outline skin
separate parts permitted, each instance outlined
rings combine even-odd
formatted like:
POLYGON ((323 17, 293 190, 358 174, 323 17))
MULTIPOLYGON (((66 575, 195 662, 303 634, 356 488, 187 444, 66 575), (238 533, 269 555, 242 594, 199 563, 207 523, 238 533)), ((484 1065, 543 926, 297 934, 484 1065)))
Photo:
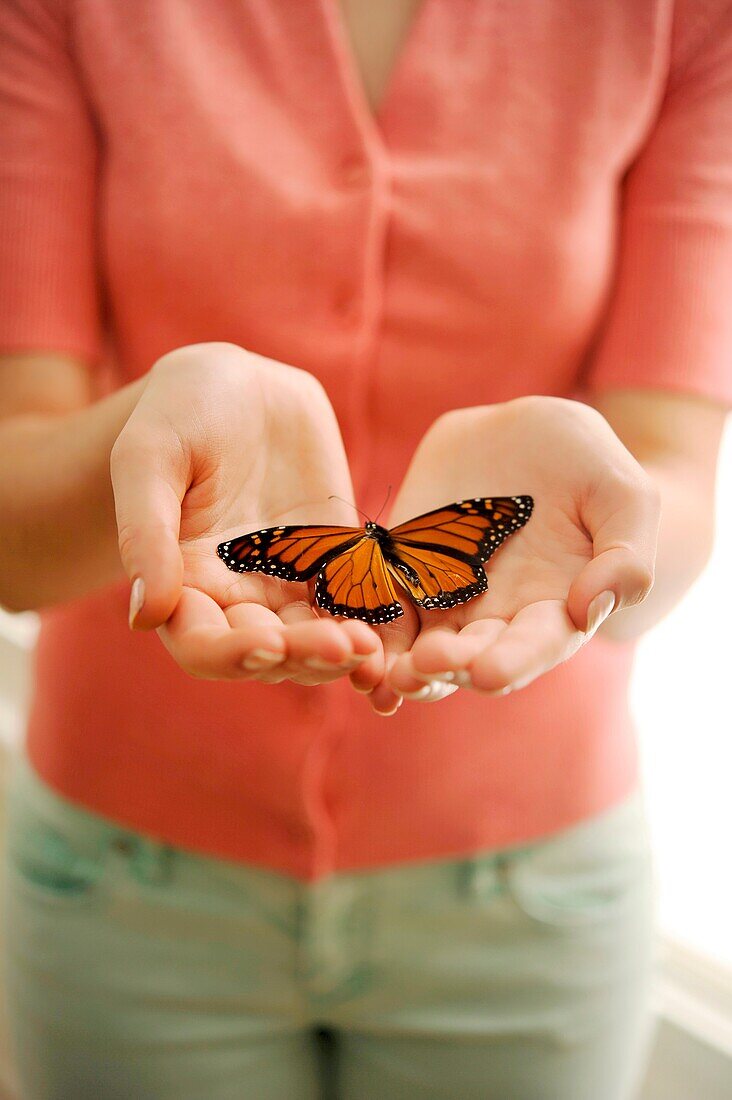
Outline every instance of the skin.
MULTIPOLYGON (((176 350, 159 361, 144 378, 101 400, 95 398, 87 365, 57 351, 0 358, 0 469, 14 472, 0 482, 0 603, 14 610, 44 607, 127 577, 136 584, 132 628, 155 629, 176 660, 193 676, 321 683, 345 674, 381 714, 393 713, 405 695, 434 701, 462 685, 486 694, 516 690, 571 655, 600 627, 605 639, 629 640, 653 625, 679 600, 704 566, 712 544, 715 470, 725 410, 691 396, 629 390, 585 395, 587 404, 540 397, 448 413, 426 432, 386 522, 391 524, 460 497, 531 492, 538 506, 528 526, 510 539, 489 564, 489 592, 454 611, 417 613, 405 594, 405 618, 379 629, 319 616, 311 606, 312 589, 255 575, 235 577, 215 556, 215 544, 244 530, 292 521, 352 523, 352 512, 328 494, 354 499, 346 459, 331 406, 319 383, 303 372, 227 345, 212 344, 176 350), (611 600, 616 613, 600 626, 611 600), (242 439, 251 462, 242 461, 242 439)), ((419 0, 340 0, 341 17, 368 105, 379 111, 419 0)))
POLYGON ((580 402, 544 397, 525 398, 497 406, 459 410, 439 419, 421 442, 396 502, 391 523, 448 500, 478 495, 487 484, 533 495, 537 506, 528 524, 509 539, 488 565, 489 591, 448 613, 420 612, 394 624, 387 642, 387 681, 376 692, 378 709, 388 710, 398 695, 429 701, 442 698, 458 684, 486 694, 501 694, 522 687, 571 656, 590 639, 601 622, 591 617, 590 604, 610 592, 605 609, 617 612, 602 630, 606 639, 629 640, 653 625, 674 605, 702 570, 712 547, 716 458, 724 419, 724 410, 693 398, 630 391, 595 397, 615 424, 616 432, 600 411, 580 402), (618 431, 635 444, 638 459, 622 444, 618 431))
POLYGON ((320 614, 311 607, 312 588, 258 575, 232 575, 214 554, 217 543, 248 528, 303 521, 351 524, 350 508, 328 495, 354 498, 343 447, 331 405, 319 384, 305 373, 222 343, 181 348, 160 360, 145 378, 102 400, 90 400, 86 367, 55 356, 0 360, 0 467, 15 472, 0 485, 0 602, 19 611, 72 598, 125 576, 145 580, 144 601, 132 624, 135 629, 156 629, 182 668, 196 677, 322 683, 346 674, 380 714, 391 714, 406 695, 432 701, 462 685, 485 694, 517 689, 575 653, 599 625, 588 620, 593 599, 609 590, 617 612, 602 629, 606 637, 632 638, 655 623, 683 595, 706 561, 712 543, 714 478, 724 410, 700 399, 638 391, 608 393, 594 400, 607 414, 580 402, 540 396, 452 412, 438 419, 421 442, 391 511, 389 526, 449 500, 484 494, 489 480, 498 492, 531 492, 537 505, 530 522, 504 545, 488 565, 489 592, 452 611, 418 613, 405 595, 405 617, 378 629, 320 614), (49 537, 54 551, 54 570, 47 569, 49 537), (649 591, 656 568, 655 594, 639 607, 649 591), (634 459, 621 438, 636 446, 634 459))
POLYGON ((215 553, 217 544, 245 529, 302 522, 351 524, 351 510, 341 501, 327 499, 333 493, 348 501, 353 491, 340 433, 333 410, 320 384, 309 374, 245 352, 231 345, 220 344, 186 348, 165 357, 156 365, 139 402, 111 450, 111 468, 122 559, 129 577, 145 578, 145 601, 134 624, 138 628, 159 626, 163 642, 180 665, 193 675, 216 679, 257 678, 273 683, 288 678, 308 685, 332 680, 370 657, 382 668, 381 641, 364 623, 320 617, 313 609, 306 587, 258 574, 239 575, 225 569, 215 553))
POLYGON ((181 667, 196 677, 281 679, 320 684, 356 667, 360 661, 382 651, 379 637, 364 624, 321 619, 313 611, 302 586, 285 586, 268 577, 234 577, 214 555, 221 534, 236 533, 244 525, 311 520, 349 524, 352 515, 344 504, 326 499, 333 491, 347 500, 353 493, 340 434, 330 403, 316 380, 304 372, 267 361, 227 344, 186 348, 162 358, 143 379, 100 401, 90 401, 86 367, 53 357, 0 360, 0 467, 15 473, 0 483, 0 603, 13 610, 36 609, 79 596, 127 576, 144 578, 145 601, 133 625, 137 629, 160 627, 161 638, 181 667), (48 569, 49 545, 55 568, 48 569))

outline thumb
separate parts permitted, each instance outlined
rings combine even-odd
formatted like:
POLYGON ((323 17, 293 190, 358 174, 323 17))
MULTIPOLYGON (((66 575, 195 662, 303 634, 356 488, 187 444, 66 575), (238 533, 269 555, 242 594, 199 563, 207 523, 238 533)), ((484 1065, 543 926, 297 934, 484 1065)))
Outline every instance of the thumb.
POLYGON ((567 604, 568 613, 577 629, 593 633, 611 612, 640 603, 648 594, 653 584, 660 509, 655 488, 649 483, 618 486, 604 500, 591 504, 580 518, 593 539, 593 556, 574 580, 568 593, 567 604))
POLYGON ((151 629, 162 625, 175 609, 181 592, 183 568, 179 542, 181 503, 186 490, 185 462, 179 448, 129 429, 123 430, 112 451, 111 470, 118 530, 119 548, 123 566, 131 582, 130 611, 130 626, 136 629, 151 629))

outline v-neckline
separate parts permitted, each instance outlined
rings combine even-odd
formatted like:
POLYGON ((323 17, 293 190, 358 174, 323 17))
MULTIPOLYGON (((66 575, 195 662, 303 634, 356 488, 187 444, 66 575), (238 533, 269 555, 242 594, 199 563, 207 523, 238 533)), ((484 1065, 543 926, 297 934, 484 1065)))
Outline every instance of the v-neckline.
POLYGON ((420 40, 427 12, 435 0, 422 0, 415 12, 398 48, 378 104, 374 107, 369 100, 363 75, 338 0, 318 0, 331 48, 332 56, 343 89, 352 111, 361 125, 368 142, 385 150, 387 143, 388 119, 398 104, 398 94, 420 40))

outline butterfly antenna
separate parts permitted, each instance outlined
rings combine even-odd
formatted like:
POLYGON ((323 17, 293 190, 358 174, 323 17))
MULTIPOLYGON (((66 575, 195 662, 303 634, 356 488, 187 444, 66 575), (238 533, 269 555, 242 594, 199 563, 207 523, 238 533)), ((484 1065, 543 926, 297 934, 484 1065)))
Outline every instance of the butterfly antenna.
POLYGON ((387 505, 392 491, 392 485, 389 485, 386 497, 383 504, 378 513, 375 521, 373 521, 377 524, 380 517, 387 505))
POLYGON ((369 516, 367 515, 354 504, 334 494, 330 494, 328 499, 336 499, 350 507, 351 507, 358 513, 368 522, 370 522, 369 516))

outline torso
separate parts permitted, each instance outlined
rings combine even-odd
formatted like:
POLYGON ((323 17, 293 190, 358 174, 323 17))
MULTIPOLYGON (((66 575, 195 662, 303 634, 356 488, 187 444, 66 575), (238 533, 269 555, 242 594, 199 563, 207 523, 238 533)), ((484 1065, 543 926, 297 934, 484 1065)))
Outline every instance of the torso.
MULTIPOLYGON (((331 397, 344 436, 358 506, 376 516, 390 484, 397 486, 423 433, 443 412, 531 393, 572 395, 605 315, 618 257, 620 184, 651 129, 663 92, 669 40, 669 0, 533 0, 517 7, 502 0, 431 0, 337 5, 337 0, 106 0, 76 0, 70 5, 73 55, 100 140, 94 227, 110 361, 119 382, 142 375, 160 355, 184 344, 223 339, 314 373, 331 397), (369 40, 366 11, 380 18, 383 53, 369 40)), ((404 707, 387 723, 370 713, 346 682, 315 691, 295 685, 211 684, 193 680, 176 667, 155 636, 132 635, 126 626, 126 589, 48 613, 38 656, 38 690, 29 739, 31 756, 49 783, 84 805, 186 847, 314 878, 328 871, 471 851, 539 836, 610 804, 633 783, 635 759, 625 694, 631 654, 599 640, 526 690, 496 701, 461 692, 436 708, 404 707)), ((476 470, 467 497, 512 491, 494 470, 476 470)))

